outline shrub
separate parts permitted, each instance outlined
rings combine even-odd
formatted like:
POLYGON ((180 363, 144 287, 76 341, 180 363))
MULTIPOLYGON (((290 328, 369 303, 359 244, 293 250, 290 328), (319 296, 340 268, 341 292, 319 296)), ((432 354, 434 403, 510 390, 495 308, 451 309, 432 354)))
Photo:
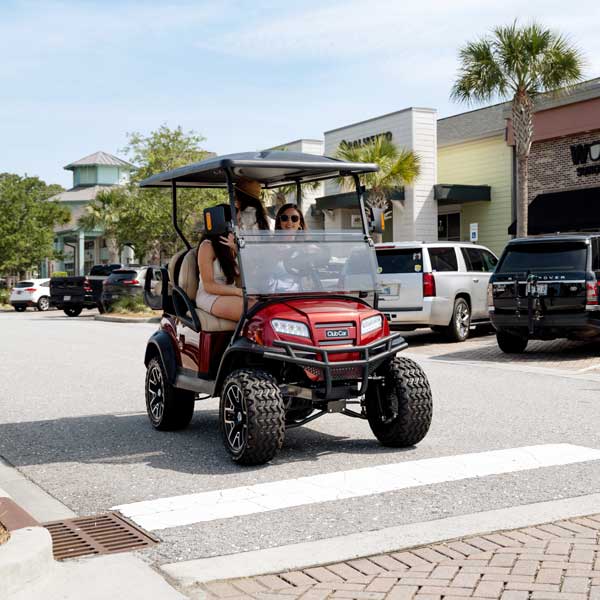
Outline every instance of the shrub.
POLYGON ((108 312, 115 313, 128 313, 153 314, 153 312, 144 302, 142 296, 135 295, 137 296, 126 296, 118 300, 108 308, 108 312))
POLYGON ((8 289, 0 289, 0 305, 7 304, 8 304, 10 295, 10 290, 8 289))
POLYGON ((68 275, 68 273, 64 271, 56 271, 51 274, 51 278, 58 277, 67 277, 68 275))

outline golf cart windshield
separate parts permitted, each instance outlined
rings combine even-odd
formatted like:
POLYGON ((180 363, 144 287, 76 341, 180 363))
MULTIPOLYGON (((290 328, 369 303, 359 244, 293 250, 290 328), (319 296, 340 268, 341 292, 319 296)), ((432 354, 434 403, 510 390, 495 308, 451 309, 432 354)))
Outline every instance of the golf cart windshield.
POLYGON ((244 233, 239 255, 247 295, 270 295, 311 294, 324 292, 355 295, 359 292, 373 292, 376 288, 377 263, 374 249, 369 244, 362 233, 346 232, 310 232, 258 231, 244 233))

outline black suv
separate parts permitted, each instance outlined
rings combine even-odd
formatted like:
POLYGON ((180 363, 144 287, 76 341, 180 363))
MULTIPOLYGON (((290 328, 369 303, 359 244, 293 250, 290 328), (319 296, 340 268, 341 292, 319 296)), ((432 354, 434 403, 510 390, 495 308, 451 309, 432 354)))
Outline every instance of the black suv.
POLYGON ((598 280, 600 276, 600 234, 565 234, 559 235, 518 239, 513 240, 507 245, 491 278, 488 290, 488 303, 492 322, 497 332, 498 345, 506 353, 524 352, 529 339, 551 340, 556 338, 585 339, 600 335, 600 318, 598 292, 598 280))

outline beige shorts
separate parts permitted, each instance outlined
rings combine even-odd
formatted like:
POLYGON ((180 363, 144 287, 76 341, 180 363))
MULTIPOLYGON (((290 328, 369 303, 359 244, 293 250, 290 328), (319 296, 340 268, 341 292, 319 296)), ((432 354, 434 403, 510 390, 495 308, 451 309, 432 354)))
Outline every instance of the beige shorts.
POLYGON ((217 295, 211 294, 203 290, 197 292, 196 299, 196 307, 206 312, 212 313, 212 307, 216 300, 221 296, 217 295))

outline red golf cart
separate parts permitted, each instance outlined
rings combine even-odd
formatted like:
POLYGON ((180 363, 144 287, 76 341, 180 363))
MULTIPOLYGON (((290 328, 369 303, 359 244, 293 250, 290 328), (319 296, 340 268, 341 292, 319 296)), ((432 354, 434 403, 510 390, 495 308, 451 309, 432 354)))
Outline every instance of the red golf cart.
POLYGON ((376 165, 344 162, 333 158, 281 151, 268 151, 215 157, 142 180, 140 187, 168 187, 172 189, 173 225, 187 248, 175 255, 167 267, 146 276, 145 300, 150 307, 164 311, 159 328, 148 341, 144 359, 147 369, 145 389, 148 417, 157 430, 178 430, 190 424, 196 400, 220 397, 220 423, 224 446, 234 461, 249 466, 271 461, 283 443, 286 428, 298 427, 331 412, 367 420, 375 436, 384 446, 409 447, 424 439, 432 419, 432 398, 429 383, 421 368, 411 359, 395 356, 408 345, 399 333, 390 333, 387 321, 377 309, 377 262, 369 229, 378 230, 384 219, 377 210, 365 208, 359 174, 378 170, 376 165), (361 232, 320 230, 296 232, 246 231, 238 229, 233 189, 239 177, 254 179, 267 189, 296 184, 298 206, 302 206, 302 184, 345 176, 353 178, 362 222, 361 232), (213 233, 235 233, 245 310, 239 322, 223 320, 196 307, 194 300, 198 284, 197 250, 184 236, 177 222, 177 190, 186 187, 227 189, 230 202, 205 210, 205 225, 213 233), (160 292, 150 282, 161 279, 160 292))

